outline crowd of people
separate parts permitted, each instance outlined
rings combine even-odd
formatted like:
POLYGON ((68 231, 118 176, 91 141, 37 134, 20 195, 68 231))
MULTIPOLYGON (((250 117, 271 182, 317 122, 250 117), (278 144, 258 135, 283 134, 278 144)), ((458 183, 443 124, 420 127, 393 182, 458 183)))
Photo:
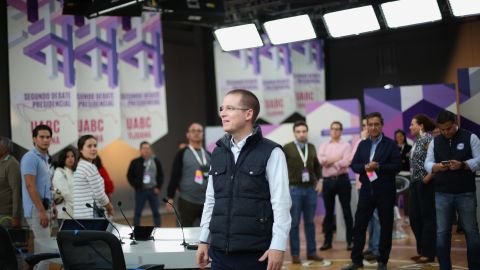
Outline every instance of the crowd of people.
MULTIPOLYGON (((293 141, 283 146, 265 138, 256 122, 260 107, 257 97, 248 90, 231 90, 224 98, 219 113, 226 135, 217 142, 214 152, 210 153, 203 147, 204 133, 202 124, 193 123, 187 128, 185 146, 180 148, 173 161, 170 180, 167 189, 166 209, 171 212, 176 202, 184 227, 201 226, 200 240, 196 260, 201 269, 211 262, 212 269, 281 269, 288 240, 293 264, 301 264, 299 227, 303 218, 306 246, 306 259, 320 262, 324 260, 317 252, 332 249, 335 225, 335 199, 338 195, 345 226, 345 248, 351 252, 352 263, 341 269, 362 269, 364 259, 378 261, 377 269, 386 269, 392 247, 392 237, 394 226, 394 209, 397 201, 396 176, 401 171, 408 171, 410 175, 408 206, 406 210, 416 241, 417 255, 411 258, 418 263, 428 263, 437 258, 441 269, 450 269, 451 229, 456 213, 465 233, 469 269, 480 269, 480 238, 476 215, 475 172, 480 169, 480 142, 476 135, 458 126, 456 116, 448 111, 440 112, 435 123, 428 116, 420 114, 413 117, 409 130, 415 144, 409 146, 404 130, 397 130, 391 139, 383 133, 384 119, 380 113, 372 113, 363 118, 360 139, 351 143, 342 139, 343 124, 337 120, 330 123, 330 139, 317 147, 308 141, 308 124, 300 120, 293 125, 293 141), (321 193, 326 210, 322 226, 324 237, 323 244, 317 249, 315 221, 317 198, 321 193), (356 174, 357 209, 353 216, 351 208, 352 183, 348 172, 349 168, 356 174), (365 251, 367 230, 369 243, 365 251)), ((67 147, 52 161, 48 151, 53 132, 47 125, 39 125, 32 130, 33 148, 25 154, 19 163, 11 154, 12 143, 8 138, 0 137, 0 225, 8 227, 20 227, 23 217, 37 239, 50 237, 50 225, 57 219, 102 217, 115 215, 111 201, 114 185, 98 154, 96 137, 87 134, 79 138, 77 148, 67 147)), ((128 182, 135 191, 134 226, 140 226, 144 206, 148 200, 155 226, 160 227, 159 198, 164 180, 162 165, 155 156, 151 144, 143 141, 139 146, 140 156, 130 162, 127 174, 128 182)), ((47 269, 41 263, 38 269, 47 269)))

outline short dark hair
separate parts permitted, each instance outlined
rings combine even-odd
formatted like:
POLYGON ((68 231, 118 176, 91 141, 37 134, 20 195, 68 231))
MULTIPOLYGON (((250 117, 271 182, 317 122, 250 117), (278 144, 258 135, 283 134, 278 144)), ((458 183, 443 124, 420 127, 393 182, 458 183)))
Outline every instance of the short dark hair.
POLYGON ((293 130, 294 132, 296 128, 300 126, 305 126, 308 132, 308 126, 305 121, 299 120, 300 121, 296 121, 293 126, 293 130))
POLYGON ((0 136, 0 150, 3 149, 7 151, 9 154, 12 151, 13 145, 10 139, 2 136, 1 138, 0 136))
POLYGON ((381 124, 384 125, 384 120, 381 114, 382 113, 377 112, 373 112, 371 113, 367 115, 366 115, 365 119, 367 120, 367 124, 369 119, 374 118, 376 117, 380 119, 381 124))
POLYGON ((227 95, 236 94, 241 95, 241 105, 249 109, 253 109, 253 114, 252 123, 256 123, 255 122, 260 112, 260 104, 258 99, 255 94, 254 94, 250 91, 243 89, 235 89, 230 91, 225 95, 227 95))
POLYGON ((394 134, 395 138, 398 133, 402 134, 404 138, 403 143, 405 143, 406 145, 407 141, 406 134, 403 130, 399 129, 395 130, 394 134))
POLYGON ((49 126, 44 124, 39 124, 41 125, 37 125, 32 131, 32 137, 37 137, 40 130, 45 130, 49 131, 51 137, 53 135, 52 130, 49 126))
POLYGON ((436 126, 434 122, 431 119, 431 118, 426 115, 422 114, 418 114, 413 117, 417 123, 419 125, 423 125, 425 133, 426 132, 430 132, 434 130, 436 126))
POLYGON ((81 157, 83 158, 81 151, 87 140, 91 139, 95 139, 96 141, 96 137, 90 134, 87 134, 82 136, 78 139, 77 146, 80 156, 81 157))
POLYGON ((456 115, 453 113, 449 111, 446 110, 439 113, 436 120, 437 124, 443 124, 449 122, 456 123, 456 115))
POLYGON ((139 146, 140 150, 142 147, 142 146, 146 144, 150 146, 151 144, 150 143, 146 141, 142 141, 139 146))
POLYGON ((340 126, 340 130, 343 130, 343 124, 339 121, 333 121, 330 125, 330 129, 334 124, 338 124, 340 126))
POLYGON ((74 167, 71 169, 75 170, 74 169, 76 166, 77 159, 77 155, 75 150, 73 147, 69 146, 68 146, 62 150, 59 154, 57 158, 56 162, 53 163, 53 165, 55 169, 60 167, 61 168, 65 168, 65 163, 67 156, 68 153, 71 152, 73 153, 75 160, 74 167))

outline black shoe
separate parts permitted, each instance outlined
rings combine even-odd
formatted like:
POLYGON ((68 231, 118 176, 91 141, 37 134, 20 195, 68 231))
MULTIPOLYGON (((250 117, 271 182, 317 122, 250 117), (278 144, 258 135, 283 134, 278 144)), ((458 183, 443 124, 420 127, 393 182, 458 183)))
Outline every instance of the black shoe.
POLYGON ((348 243, 346 249, 347 251, 351 251, 353 248, 353 243, 348 243))
POLYGON ((350 264, 345 266, 340 269, 343 270, 358 270, 363 269, 363 265, 359 265, 352 263, 350 264))
POLYGON ((370 262, 373 261, 377 261, 379 257, 380 256, 378 256, 373 253, 369 253, 369 254, 364 255, 364 259, 370 262))
POLYGON ((378 262, 377 269, 378 270, 387 270, 387 268, 386 264, 382 263, 383 262, 378 262))
POLYGON ((324 251, 332 248, 332 244, 324 243, 326 244, 323 244, 320 248, 321 251, 324 251))
POLYGON ((367 250, 363 252, 363 256, 366 256, 370 254, 373 254, 373 252, 369 250, 367 250))

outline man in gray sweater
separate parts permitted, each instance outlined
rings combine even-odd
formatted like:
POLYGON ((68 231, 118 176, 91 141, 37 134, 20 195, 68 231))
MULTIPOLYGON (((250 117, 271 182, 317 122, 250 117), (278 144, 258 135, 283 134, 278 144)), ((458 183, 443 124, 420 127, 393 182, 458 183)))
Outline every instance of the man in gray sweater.
MULTIPOLYGON (((177 188, 180 192, 180 197, 178 201, 178 206, 182 222, 184 227, 191 227, 195 226, 195 221, 200 219, 202 215, 210 163, 210 153, 203 148, 203 142, 204 134, 202 125, 198 123, 192 123, 189 127, 186 136, 188 140, 188 146, 180 150, 175 157, 172 167, 171 178, 168 186, 167 193, 168 201, 173 204, 177 188)), ((171 205, 167 203, 167 210, 172 211, 171 205)))

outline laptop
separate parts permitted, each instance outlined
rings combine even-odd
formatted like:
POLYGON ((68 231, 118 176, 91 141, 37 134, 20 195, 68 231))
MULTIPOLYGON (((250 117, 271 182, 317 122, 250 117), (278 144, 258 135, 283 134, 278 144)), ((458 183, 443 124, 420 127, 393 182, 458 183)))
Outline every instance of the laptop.
MULTIPOLYGON (((143 241, 152 240, 154 239, 152 235, 153 229, 154 231, 154 226, 136 226, 134 227, 134 231, 135 239, 138 241, 143 241)), ((131 239, 133 239, 133 235, 131 235, 131 239)))
POLYGON ((102 231, 106 231, 109 225, 108 221, 104 219, 75 219, 77 220, 69 219, 64 219, 59 229, 60 231, 67 230, 87 230, 102 231), (83 227, 79 225, 82 223, 83 227))

